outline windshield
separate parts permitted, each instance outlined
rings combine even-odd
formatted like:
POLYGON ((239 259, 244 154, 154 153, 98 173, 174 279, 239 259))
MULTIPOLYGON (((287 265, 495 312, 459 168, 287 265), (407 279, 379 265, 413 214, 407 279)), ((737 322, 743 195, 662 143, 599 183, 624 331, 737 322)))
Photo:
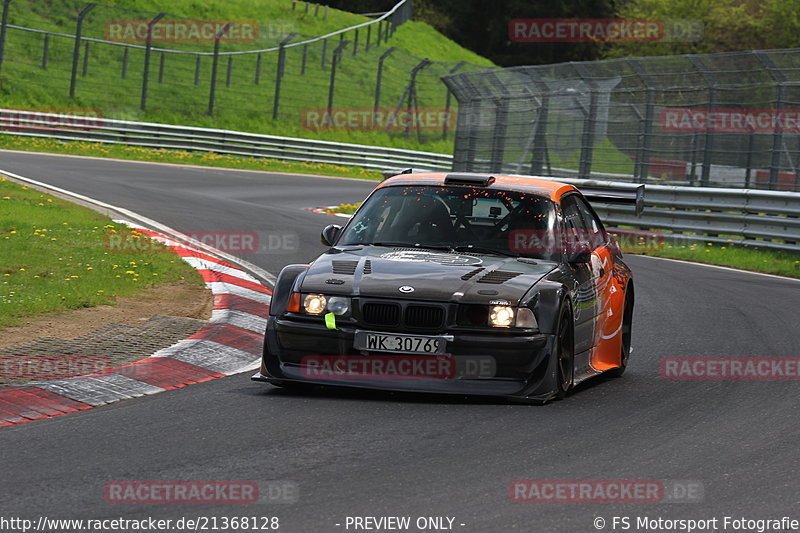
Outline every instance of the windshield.
POLYGON ((445 186, 396 186, 378 189, 358 211, 345 229, 337 245, 353 245, 357 244, 429 247, 556 260, 560 251, 554 247, 556 222, 554 203, 548 199, 534 194, 487 189, 481 187, 445 186))

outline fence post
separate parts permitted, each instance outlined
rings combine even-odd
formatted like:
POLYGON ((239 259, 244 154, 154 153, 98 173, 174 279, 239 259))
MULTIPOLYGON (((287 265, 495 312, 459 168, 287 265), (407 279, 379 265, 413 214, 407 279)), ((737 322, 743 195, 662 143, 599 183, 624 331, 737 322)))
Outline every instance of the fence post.
POLYGON ((746 158, 746 163, 745 182, 744 187, 748 190, 751 186, 752 160, 755 138, 755 134, 751 127, 747 129, 750 129, 748 139, 748 146, 746 158))
MULTIPOLYGON (((774 63, 770 57, 763 52, 754 52, 759 60, 777 83, 776 116, 779 116, 783 108, 786 96, 786 76, 774 63)), ((780 154, 783 143, 783 131, 781 127, 776 127, 773 133, 773 141, 771 151, 771 156, 769 174, 769 188, 775 190, 777 186, 780 164, 780 154)))
POLYGON ((370 45, 371 29, 372 25, 371 24, 367 26, 367 33, 365 43, 365 51, 368 52, 370 47, 370 45))
POLYGON ((281 83, 285 67, 285 47, 297 34, 296 32, 292 32, 280 42, 279 47, 278 61, 276 73, 276 82, 274 96, 273 109, 272 116, 273 120, 277 119, 278 117, 280 98, 281 83))
POLYGON ((128 61, 129 49, 126 45, 123 50, 122 62, 121 67, 121 79, 126 79, 127 75, 128 61))
POLYGON ((323 39, 322 41, 323 47, 322 46, 321 63, 321 68, 323 69, 325 68, 327 49, 327 39, 323 39))
POLYGON ((44 35, 43 45, 42 60, 41 67, 43 70, 47 70, 48 55, 49 51, 49 33, 44 35))
POLYGON ((163 83, 163 79, 165 67, 165 54, 163 51, 160 56, 159 67, 158 79, 158 83, 161 84, 163 83))
POLYGON ((201 64, 201 56, 197 54, 195 64, 194 85, 197 86, 199 85, 200 70, 201 64))
POLYGON ((637 152, 637 160, 634 166, 634 176, 638 178, 637 182, 643 183, 647 183, 649 170, 650 149, 654 117, 655 99, 655 84, 651 76, 644 68, 637 59, 628 59, 628 62, 636 73, 646 88, 646 96, 645 113, 640 131, 641 139, 641 143, 637 152))
POLYGON ((233 56, 228 56, 227 68, 226 77, 226 88, 230 88, 232 73, 233 60, 233 56))
POLYGON ((572 65, 575 70, 589 89, 589 108, 585 113, 585 117, 582 135, 580 159, 579 164, 579 178, 587 179, 591 177, 592 160, 593 158, 594 137, 596 128, 597 102, 598 97, 596 84, 592 79, 591 74, 582 63, 573 63, 572 65))
POLYGON ((355 57, 357 53, 358 48, 359 30, 357 29, 355 30, 354 41, 353 54, 351 54, 355 57))
POLYGON ((140 108, 142 111, 146 111, 147 93, 150 64, 150 60, 152 44, 152 30, 154 25, 168 13, 162 12, 148 23, 147 30, 145 53, 143 73, 141 96, 140 108))
POLYGON ((380 100, 380 96, 382 84, 382 78, 384 61, 398 48, 395 47, 391 47, 379 57, 375 93, 372 121, 372 126, 374 127, 376 123, 376 114, 377 116, 380 100))
POLYGON ((3 5, 2 17, 0 20, 0 68, 2 68, 4 57, 5 46, 7 30, 7 22, 8 16, 9 6, 12 0, 4 0, 3 5))
POLYGON ((500 91, 502 96, 494 98, 495 106, 495 132, 493 136, 491 161, 490 159, 490 172, 501 172, 504 157, 508 116, 509 93, 506 87, 497 77, 494 72, 490 72, 486 75, 500 91))
POLYGON ((343 50, 347 45, 349 41, 342 41, 336 49, 334 50, 332 59, 330 80, 328 94, 327 115, 326 120, 330 126, 333 109, 334 99, 335 79, 337 66, 340 61, 343 50))
POLYGON ((85 17, 98 3, 88 3, 79 14, 77 19, 76 30, 74 37, 74 43, 72 67, 70 82, 69 96, 74 99, 79 61, 82 27, 83 21, 85 17))
POLYGON ((212 71, 210 83, 208 114, 213 115, 215 102, 216 80, 217 76, 220 42, 223 35, 229 30, 233 23, 228 23, 215 35, 215 40, 212 64, 212 71))
POLYGON ((84 50, 82 70, 81 77, 86 77, 88 70, 88 63, 90 47, 90 42, 86 41, 84 44, 84 50))
POLYGON ((303 45, 303 50, 301 66, 301 75, 304 75, 306 69, 307 57, 308 48, 308 44, 307 43, 303 45))
POLYGON ((378 23, 376 30, 376 46, 380 46, 381 38, 382 20, 379 20, 378 23))
MULTIPOLYGON (((443 126, 442 140, 447 140, 448 126, 450 114, 451 96, 451 92, 449 88, 447 90, 445 108, 445 122, 443 126)), ((466 61, 462 61, 455 65, 448 73, 448 75, 454 74, 458 70, 463 67, 466 63, 466 61)))
POLYGON ((551 174, 549 154, 549 150, 547 142, 547 129, 549 118, 549 106, 550 90, 547 84, 533 78, 532 81, 539 91, 541 95, 541 102, 533 135, 531 164, 530 171, 531 175, 541 175, 546 161, 548 166, 548 174, 551 174))
MULTIPOLYGON (((709 98, 707 108, 707 113, 710 114, 717 104, 717 85, 715 76, 706 68, 699 56, 689 54, 688 58, 694 67, 707 83, 709 94, 709 98)), ((703 165, 700 182, 701 186, 708 186, 710 178, 710 170, 713 148, 714 137, 712 128, 707 127, 705 133, 703 151, 703 165)))
MULTIPOLYGON (((262 64, 262 55, 260 52, 257 56, 255 72, 254 84, 258 85, 260 81, 261 70, 262 64)), ((295 1, 294 3, 293 1, 293 7, 294 5, 295 1)))

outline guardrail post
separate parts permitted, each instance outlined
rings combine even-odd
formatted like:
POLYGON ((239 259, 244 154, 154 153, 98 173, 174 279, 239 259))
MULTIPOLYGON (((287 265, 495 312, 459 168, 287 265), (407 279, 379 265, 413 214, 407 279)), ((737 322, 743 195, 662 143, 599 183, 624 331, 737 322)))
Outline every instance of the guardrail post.
POLYGON ((375 93, 372 121, 372 126, 375 127, 376 123, 376 117, 379 109, 383 70, 384 61, 398 48, 394 47, 391 47, 380 56, 378 63, 377 76, 376 80, 375 93))
POLYGON ((7 31, 7 24, 9 7, 12 0, 4 0, 3 5, 2 16, 0 19, 0 68, 1 70, 4 58, 5 46, 7 31))
POLYGON ((49 50, 49 34, 44 34, 41 68, 46 71, 47 67, 49 50))
POLYGON ((85 17, 98 3, 88 3, 77 17, 76 30, 74 37, 74 43, 72 63, 72 68, 70 82, 69 96, 74 99, 76 86, 80 52, 81 37, 83 21, 85 17))
POLYGON ((342 41, 333 53, 329 86, 328 94, 327 115, 326 120, 330 126, 330 123, 333 111, 334 97, 335 81, 337 65, 341 60, 343 49, 347 46, 348 42, 346 41, 342 41))
POLYGON ((223 35, 229 30, 233 23, 228 23, 215 35, 215 40, 212 64, 212 71, 210 83, 208 114, 213 115, 215 102, 216 80, 217 76, 220 42, 223 35))
POLYGON ((233 60, 233 56, 229 56, 228 59, 227 65, 226 80, 226 87, 230 89, 232 73, 233 60))
POLYGON ((201 56, 197 54, 195 64, 194 85, 197 86, 199 85, 200 72, 201 62, 201 56))
MULTIPOLYGON (((446 85, 447 90, 445 106, 445 116, 446 114, 445 122, 443 126, 442 140, 446 140, 447 138, 449 118, 450 117, 451 95, 450 89, 446 85)), ((455 65, 447 74, 453 74, 465 65, 467 61, 462 61, 455 65)))
POLYGON ((282 79, 285 67, 285 47, 297 34, 296 32, 292 32, 285 38, 279 44, 278 62, 276 72, 276 82, 274 96, 273 109, 272 116, 273 120, 278 118, 281 84, 282 79))
POLYGON ((148 81, 150 65, 150 60, 152 44, 152 34, 153 26, 168 13, 164 12, 161 12, 147 24, 147 31, 144 62, 142 84, 140 107, 142 111, 146 111, 148 81))

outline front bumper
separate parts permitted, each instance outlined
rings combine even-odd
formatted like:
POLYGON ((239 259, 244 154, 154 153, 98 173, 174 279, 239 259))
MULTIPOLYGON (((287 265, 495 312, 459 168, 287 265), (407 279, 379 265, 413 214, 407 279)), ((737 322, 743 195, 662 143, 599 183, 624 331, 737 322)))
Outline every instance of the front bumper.
MULTIPOLYGON (((507 330, 468 331, 452 330, 445 332, 449 337, 446 352, 458 368, 475 367, 478 360, 483 371, 457 375, 444 379, 437 376, 426 377, 348 376, 321 375, 308 372, 308 357, 330 358, 337 356, 349 356, 357 360, 361 358, 404 357, 403 354, 354 350, 355 326, 343 325, 335 330, 327 329, 323 323, 282 317, 269 317, 265 338, 264 353, 260 372, 252 379, 274 383, 303 382, 329 386, 363 388, 396 391, 495 396, 536 400, 548 400, 556 390, 555 366, 550 356, 554 340, 553 335, 538 333, 517 333, 507 330), (485 371, 489 366, 482 364, 490 360, 491 372, 487 375, 485 371)), ((409 358, 436 358, 437 356, 414 355, 409 358)))

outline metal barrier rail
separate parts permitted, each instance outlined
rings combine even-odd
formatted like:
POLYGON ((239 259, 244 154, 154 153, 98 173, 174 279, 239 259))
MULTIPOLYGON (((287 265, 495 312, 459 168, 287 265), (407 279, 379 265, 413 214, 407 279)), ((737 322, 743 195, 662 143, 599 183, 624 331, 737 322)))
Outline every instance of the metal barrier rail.
MULTIPOLYGON (((640 230, 657 232, 659 238, 676 242, 711 242, 717 244, 735 244, 756 247, 800 252, 800 193, 767 191, 763 190, 647 185, 645 191, 645 209, 641 216, 636 216, 632 206, 596 203, 592 204, 602 220, 610 227, 631 227, 640 230)), ((626 183, 576 179, 552 178, 575 186, 596 184, 624 188, 634 186, 626 183)))
POLYGON ((5 109, 0 109, 0 133, 67 140, 131 145, 162 149, 206 151, 222 154, 260 157, 283 160, 358 166, 373 169, 383 169, 396 166, 404 166, 427 170, 450 170, 453 156, 438 153, 269 135, 227 130, 65 115, 5 109))
MULTIPOLYGON (((358 166, 371 169, 404 168, 408 167, 422 171, 450 171, 454 158, 446 154, 241 132, 237 131, 12 110, 0 108, 0 133, 67 140, 131 145, 172 150, 190 150, 285 160, 358 166)), ((743 189, 646 185, 644 214, 637 217, 632 206, 593 203, 601 218, 611 227, 628 227, 664 233, 664 238, 687 241, 723 243, 732 242, 756 247, 794 251, 800 251, 800 193, 743 189)), ((566 178, 548 178, 576 185, 598 185, 628 188, 637 186, 630 183, 566 178)))

